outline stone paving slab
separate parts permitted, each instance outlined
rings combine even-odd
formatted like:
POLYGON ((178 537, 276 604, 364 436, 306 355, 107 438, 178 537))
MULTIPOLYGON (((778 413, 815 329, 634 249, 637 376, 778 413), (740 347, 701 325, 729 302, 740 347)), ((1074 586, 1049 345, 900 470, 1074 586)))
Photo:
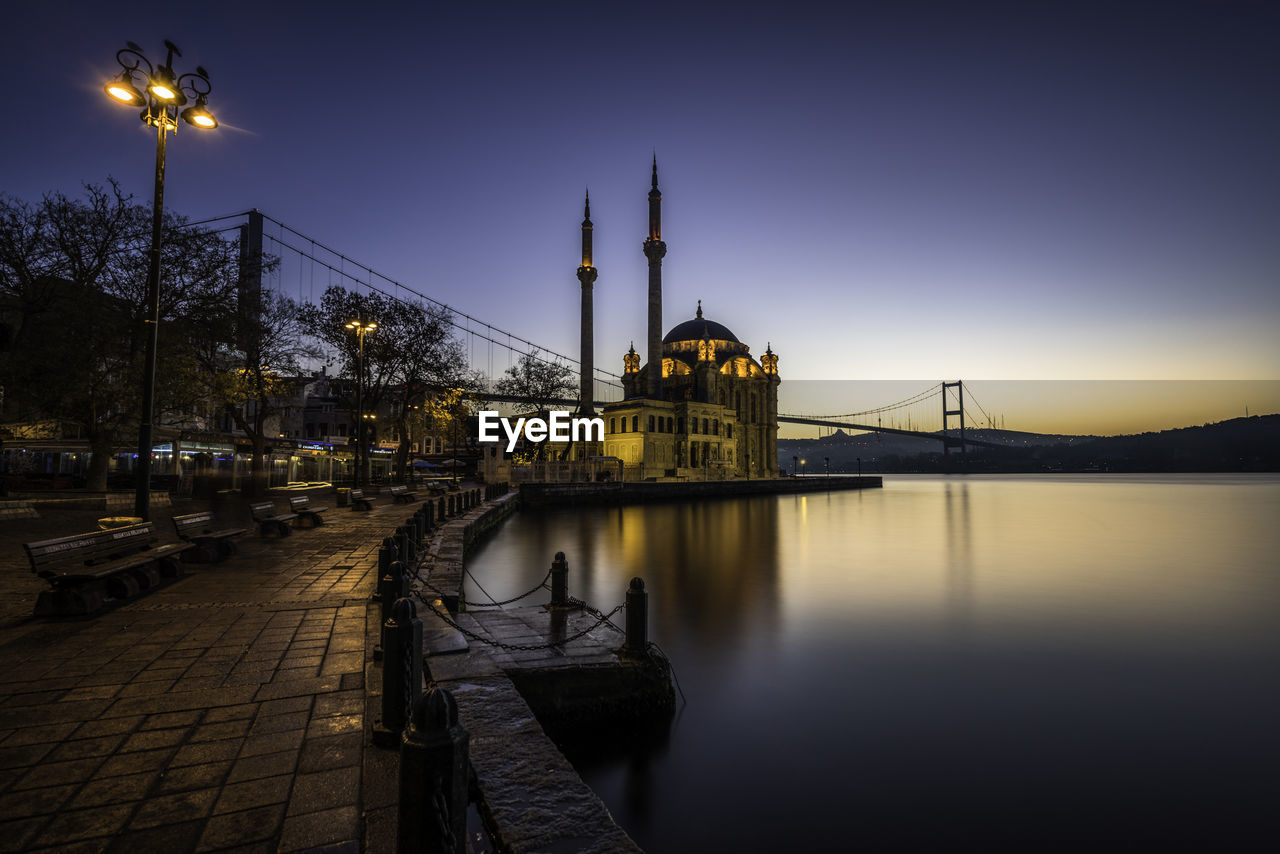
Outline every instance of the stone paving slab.
MULTIPOLYGON (((0 525, 0 851, 73 851, 360 850, 367 602, 374 585, 377 545, 412 509, 376 507, 369 513, 330 511, 323 526, 280 539, 245 535, 238 555, 221 564, 189 565, 188 576, 127 604, 88 619, 53 621, 30 618, 31 605, 45 583, 29 572, 20 543, 94 527, 99 511, 62 511, 0 525)), ((180 502, 170 512, 192 512, 201 506, 180 502)), ((157 528, 170 534, 169 520, 157 513, 157 528)))

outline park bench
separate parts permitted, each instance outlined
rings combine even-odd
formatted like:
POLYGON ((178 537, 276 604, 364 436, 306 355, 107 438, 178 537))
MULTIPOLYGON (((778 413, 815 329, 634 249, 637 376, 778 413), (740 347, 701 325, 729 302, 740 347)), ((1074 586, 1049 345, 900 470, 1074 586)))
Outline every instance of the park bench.
POLYGON ((399 484, 390 486, 387 491, 393 498, 396 503, 409 504, 415 500, 416 492, 410 490, 407 485, 399 484))
POLYGON ((236 549, 233 539, 247 532, 246 528, 223 528, 211 512, 204 511, 191 514, 174 516, 172 520, 178 537, 196 546, 183 557, 189 560, 212 563, 225 559, 235 553, 236 549))
POLYGON ((362 489, 352 489, 349 493, 349 499, 353 511, 358 510, 372 510, 373 502, 377 496, 365 496, 362 489))
POLYGON ((125 600, 158 585, 162 577, 174 578, 182 575, 181 567, 173 557, 191 548, 191 543, 160 543, 153 522, 23 544, 33 572, 49 581, 54 590, 40 592, 35 608, 36 616, 79 615, 92 613, 102 607, 108 597, 125 600))
POLYGON ((327 506, 314 507, 310 505, 310 496, 289 496, 290 510, 302 518, 307 519, 311 526, 319 526, 325 524, 320 515, 328 510, 327 506))
POLYGON ((281 537, 287 537, 291 532, 291 524, 299 515, 295 513, 277 513, 274 505, 271 501, 251 502, 249 505, 253 521, 259 525, 260 532, 265 536, 273 530, 281 537))

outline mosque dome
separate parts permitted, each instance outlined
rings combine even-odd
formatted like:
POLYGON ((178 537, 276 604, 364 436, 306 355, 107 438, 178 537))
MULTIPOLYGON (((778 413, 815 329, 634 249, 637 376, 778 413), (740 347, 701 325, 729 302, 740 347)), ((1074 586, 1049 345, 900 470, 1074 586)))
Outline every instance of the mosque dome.
POLYGON ((711 340, 724 341, 735 343, 741 343, 737 337, 726 327, 720 323, 703 318, 700 300, 695 318, 682 322, 670 330, 662 340, 663 344, 669 344, 688 341, 700 341, 705 337, 711 340))

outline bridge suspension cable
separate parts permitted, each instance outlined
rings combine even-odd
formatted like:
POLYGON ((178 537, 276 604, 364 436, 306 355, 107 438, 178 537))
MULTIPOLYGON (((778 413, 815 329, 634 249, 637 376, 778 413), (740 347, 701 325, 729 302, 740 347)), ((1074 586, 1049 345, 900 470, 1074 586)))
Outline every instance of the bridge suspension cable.
MULTIPOLYGON (((519 349, 513 341, 527 347, 526 353, 541 362, 553 364, 553 360, 543 357, 542 352, 571 365, 579 365, 578 360, 543 346, 456 309, 415 289, 376 271, 317 240, 266 214, 262 214, 263 219, 277 225, 281 231, 279 237, 264 231, 263 237, 307 260, 337 274, 340 280, 347 279, 360 287, 400 302, 405 301, 403 297, 374 283, 375 277, 398 290, 402 290, 447 312, 450 325, 469 336, 477 337, 515 353, 519 349), (317 257, 303 248, 283 239, 285 231, 330 254, 340 262, 336 265, 317 257), (363 281, 355 274, 346 270, 348 264, 365 273, 369 281, 363 281)), ((597 368, 593 381, 620 391, 622 387, 619 376, 597 368)))
POLYGON ((804 418, 828 420, 846 419, 866 415, 882 413, 912 405, 926 399, 940 390, 941 382, 923 391, 897 402, 876 408, 857 412, 827 415, 789 414, 780 414, 779 417, 796 418, 804 418))

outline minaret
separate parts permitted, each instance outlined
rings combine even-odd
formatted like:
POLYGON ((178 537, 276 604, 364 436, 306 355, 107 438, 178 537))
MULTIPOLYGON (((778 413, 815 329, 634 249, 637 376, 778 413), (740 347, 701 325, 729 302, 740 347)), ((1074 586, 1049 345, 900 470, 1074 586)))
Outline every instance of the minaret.
POLYGON ((660 216, 661 193, 658 188, 656 154, 653 161, 652 184, 649 194, 649 235, 642 246, 649 263, 648 290, 648 336, 647 349, 648 379, 648 397, 655 399, 662 398, 662 297, 661 264, 666 252, 666 245, 661 239, 660 216))
POLYGON ((592 240, 593 225, 590 219, 588 190, 584 205, 584 219, 581 226, 582 234, 582 259, 577 271, 577 277, 581 284, 581 316, 580 363, 581 371, 579 412, 583 415, 594 415, 593 350, 593 286, 599 272, 593 265, 592 240))

